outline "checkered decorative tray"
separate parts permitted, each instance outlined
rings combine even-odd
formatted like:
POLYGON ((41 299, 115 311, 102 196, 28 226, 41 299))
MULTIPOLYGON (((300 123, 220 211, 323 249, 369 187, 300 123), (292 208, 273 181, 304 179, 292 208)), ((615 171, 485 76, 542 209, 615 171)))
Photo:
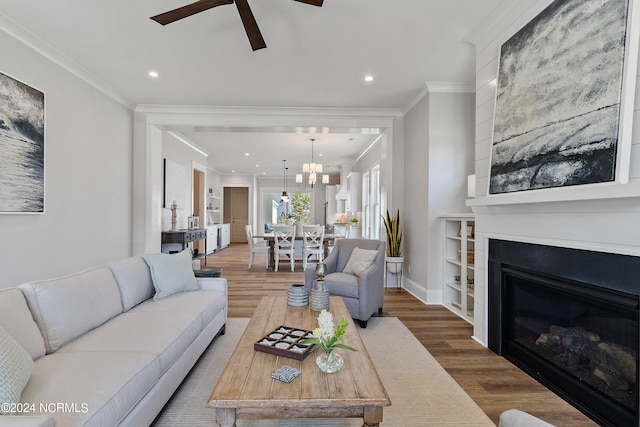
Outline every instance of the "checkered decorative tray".
POLYGON ((285 326, 281 326, 266 335, 254 344, 254 350, 298 360, 304 360, 310 353, 312 345, 306 345, 298 343, 303 339, 313 337, 312 332, 307 330, 285 326))

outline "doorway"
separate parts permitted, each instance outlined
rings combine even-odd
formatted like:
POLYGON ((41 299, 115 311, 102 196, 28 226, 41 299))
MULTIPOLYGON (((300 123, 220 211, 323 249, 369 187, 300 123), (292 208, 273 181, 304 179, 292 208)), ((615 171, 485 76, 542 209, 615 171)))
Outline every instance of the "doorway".
POLYGON ((224 222, 230 224, 231 242, 236 243, 246 243, 246 239, 245 226, 248 225, 249 211, 249 192, 247 187, 224 187, 224 222))
MULTIPOLYGON (((193 179, 192 184, 193 198, 192 215, 199 218, 199 229, 203 229, 205 226, 206 217, 205 188, 205 172, 201 170, 197 169, 197 165, 193 164, 193 179)), ((193 247, 194 253, 197 248, 198 254, 205 254, 205 240, 201 240, 193 243, 193 247)))

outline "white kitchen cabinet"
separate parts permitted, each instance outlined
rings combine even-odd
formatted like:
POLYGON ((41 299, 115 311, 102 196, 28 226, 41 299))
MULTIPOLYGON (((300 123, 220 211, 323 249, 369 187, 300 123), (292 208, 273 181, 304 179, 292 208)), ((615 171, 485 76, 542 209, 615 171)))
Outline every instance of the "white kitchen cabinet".
POLYGON ((221 227, 221 236, 220 249, 228 247, 230 243, 231 237, 231 231, 230 224, 222 224, 218 227, 221 227))
POLYGON ((207 236, 207 255, 212 253, 218 249, 218 228, 217 224, 212 226, 206 226, 207 236))
POLYGON ((359 172, 350 172, 348 176, 347 175, 348 193, 346 211, 351 212, 360 212, 362 209, 362 174, 359 172))

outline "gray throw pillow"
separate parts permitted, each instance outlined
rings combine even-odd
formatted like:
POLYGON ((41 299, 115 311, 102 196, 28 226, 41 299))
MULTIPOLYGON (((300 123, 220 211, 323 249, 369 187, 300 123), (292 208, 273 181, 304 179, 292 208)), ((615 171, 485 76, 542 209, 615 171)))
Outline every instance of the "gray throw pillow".
POLYGON ((145 254, 143 257, 149 266, 154 286, 156 292, 153 299, 158 300, 173 295, 185 292, 194 291, 199 289, 195 276, 192 269, 192 258, 189 250, 185 250, 177 254, 167 254, 163 253, 145 254))
POLYGON ((20 397, 22 392, 28 381, 33 369, 33 361, 28 352, 17 343, 15 339, 8 334, 4 328, 0 327, 0 415, 5 415, 9 413, 5 411, 11 408, 14 404, 20 402, 20 397))
POLYGON ((355 247, 353 250, 349 259, 343 270, 344 273, 353 274, 359 276, 368 268, 372 265, 374 261, 378 251, 376 250, 368 250, 355 247))

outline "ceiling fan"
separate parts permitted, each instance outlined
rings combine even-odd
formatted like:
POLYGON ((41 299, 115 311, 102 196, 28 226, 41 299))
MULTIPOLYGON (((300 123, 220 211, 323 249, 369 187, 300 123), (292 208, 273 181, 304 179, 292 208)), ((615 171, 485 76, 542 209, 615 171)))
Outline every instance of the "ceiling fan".
MULTIPOLYGON (((219 6, 235 3, 253 51, 264 48, 266 48, 266 44, 257 25, 257 23, 250 8, 247 0, 200 0, 193 3, 152 17, 151 19, 163 25, 165 25, 210 9, 219 6)), ((311 5, 321 7, 324 0, 293 0, 311 5)))

